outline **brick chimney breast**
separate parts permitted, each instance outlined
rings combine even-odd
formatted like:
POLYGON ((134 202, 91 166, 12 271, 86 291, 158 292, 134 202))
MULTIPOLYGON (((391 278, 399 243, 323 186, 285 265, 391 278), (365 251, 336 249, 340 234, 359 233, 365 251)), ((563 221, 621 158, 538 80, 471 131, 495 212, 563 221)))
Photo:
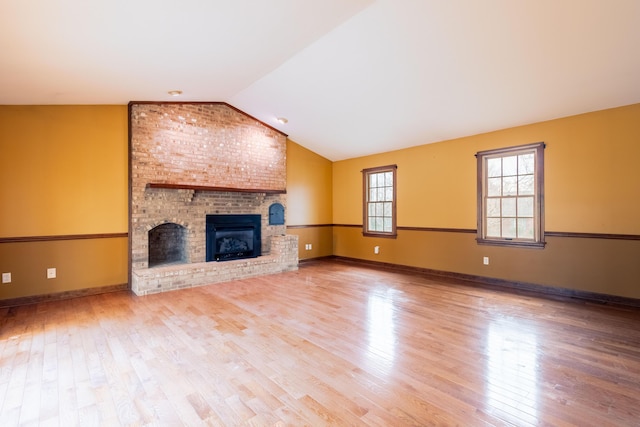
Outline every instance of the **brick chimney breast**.
POLYGON ((138 295, 211 283, 217 278, 234 279, 247 274, 256 275, 297 268, 297 241, 294 236, 285 236, 286 224, 269 225, 269 206, 277 203, 286 208, 286 135, 224 103, 167 103, 133 102, 129 104, 131 212, 130 222, 132 289, 138 295), (233 266, 241 261, 230 261, 222 263, 205 263, 205 220, 207 214, 260 214, 262 218, 262 253, 266 256, 255 259, 253 267, 243 269, 249 273, 243 274, 233 266), (185 230, 186 252, 183 257, 189 264, 149 268, 149 231, 164 223, 181 225, 185 230), (273 239, 280 241, 275 247, 295 251, 295 254, 271 254, 273 239), (272 266, 269 257, 279 259, 277 267, 272 266), (208 275, 207 270, 216 269, 216 275, 208 275), (220 273, 220 268, 235 271, 220 273))

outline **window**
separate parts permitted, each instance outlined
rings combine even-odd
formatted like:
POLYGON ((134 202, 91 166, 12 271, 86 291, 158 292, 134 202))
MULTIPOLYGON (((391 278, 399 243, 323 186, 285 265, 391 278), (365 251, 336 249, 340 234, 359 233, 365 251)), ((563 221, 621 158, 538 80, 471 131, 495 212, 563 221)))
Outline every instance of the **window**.
POLYGON ((380 167, 365 169, 363 171, 364 205, 363 234, 366 236, 389 237, 396 237, 396 165, 389 165, 380 167))
POLYGON ((478 169, 478 243, 501 245, 544 247, 543 209, 544 205, 543 190, 543 180, 544 142, 528 145, 479 152, 476 154, 478 169))

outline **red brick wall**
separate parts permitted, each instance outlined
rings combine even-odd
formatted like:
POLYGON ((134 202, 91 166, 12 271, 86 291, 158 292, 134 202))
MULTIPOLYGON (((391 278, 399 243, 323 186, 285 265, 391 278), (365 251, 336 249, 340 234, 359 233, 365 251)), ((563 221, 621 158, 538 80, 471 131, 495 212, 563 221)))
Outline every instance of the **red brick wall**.
POLYGON ((132 176, 138 183, 153 183, 178 184, 245 189, 284 190, 286 186, 286 136, 256 120, 224 104, 219 103, 201 104, 133 103, 130 107, 131 128, 132 136, 131 152, 133 164, 132 176))

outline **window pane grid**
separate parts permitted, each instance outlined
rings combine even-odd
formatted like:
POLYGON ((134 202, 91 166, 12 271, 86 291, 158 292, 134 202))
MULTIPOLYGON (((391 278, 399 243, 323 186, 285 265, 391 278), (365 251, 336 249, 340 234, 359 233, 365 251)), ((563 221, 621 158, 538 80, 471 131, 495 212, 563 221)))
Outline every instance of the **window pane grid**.
POLYGON ((526 152, 497 157, 489 157, 485 159, 484 188, 484 217, 484 223, 485 237, 493 238, 534 240, 536 235, 534 210, 535 198, 535 152, 526 152))
POLYGON ((366 210, 367 214, 367 231, 372 232, 393 233, 393 213, 394 191, 394 173, 391 171, 383 171, 381 172, 370 172, 367 179, 368 187, 366 193, 368 198, 366 210))

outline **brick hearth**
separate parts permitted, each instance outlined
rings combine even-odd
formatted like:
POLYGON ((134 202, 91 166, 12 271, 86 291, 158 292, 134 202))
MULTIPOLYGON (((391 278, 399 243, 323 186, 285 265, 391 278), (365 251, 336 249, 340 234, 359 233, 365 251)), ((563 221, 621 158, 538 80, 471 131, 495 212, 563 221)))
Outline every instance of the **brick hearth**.
POLYGON ((169 290, 185 288, 229 281, 238 279, 277 273, 298 269, 298 235, 272 236, 270 253, 256 258, 217 262, 205 262, 181 264, 134 270, 132 277, 132 285, 137 295, 145 295, 169 290))

